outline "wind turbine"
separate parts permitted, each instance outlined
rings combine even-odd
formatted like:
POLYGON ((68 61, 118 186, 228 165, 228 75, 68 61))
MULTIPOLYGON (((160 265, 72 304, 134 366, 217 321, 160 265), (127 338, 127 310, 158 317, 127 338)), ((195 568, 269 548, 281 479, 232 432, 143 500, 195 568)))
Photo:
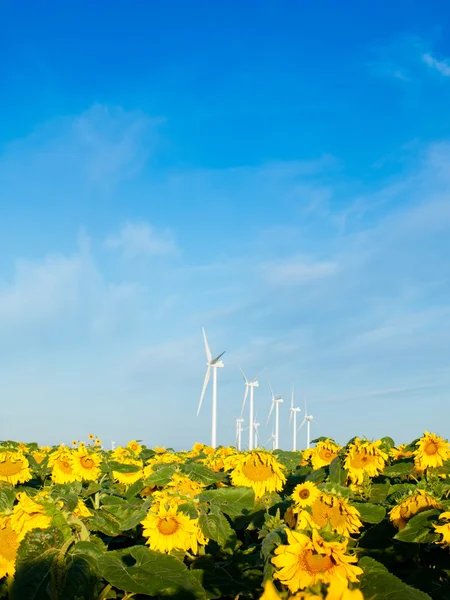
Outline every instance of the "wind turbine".
POLYGON ((254 432, 253 425, 254 419, 253 415, 254 409, 254 388, 259 386, 259 382, 255 379, 259 373, 253 377, 250 381, 247 379, 242 369, 240 369, 245 382, 245 391, 242 408, 241 415, 243 414, 247 397, 250 389, 249 410, 249 421, 250 425, 249 430, 249 450, 253 450, 254 446, 254 432))
POLYGON ((254 448, 258 448, 259 443, 258 440, 258 427, 259 429, 260 424, 259 422, 255 422, 253 423, 254 433, 254 448))
POLYGON ((305 399, 305 415, 303 420, 299 428, 299 430, 300 430, 306 422, 307 426, 307 448, 311 447, 310 446, 310 425, 312 421, 316 422, 313 417, 312 415, 308 415, 306 401, 305 399))
POLYGON ((236 421, 236 439, 235 444, 238 451, 241 451, 242 424, 244 423, 244 419, 242 417, 238 418, 239 417, 234 417, 236 421))
POLYGON ((266 443, 266 444, 272 440, 272 450, 275 450, 276 448, 276 435, 272 430, 272 433, 270 437, 268 439, 266 443))
POLYGON ((197 417, 200 411, 204 397, 209 381, 212 368, 213 374, 212 405, 212 422, 211 445, 214 449, 217 445, 216 439, 217 421, 217 368, 223 368, 224 364, 220 359, 223 355, 225 351, 220 354, 213 359, 208 343, 205 330, 202 328, 203 335, 207 360, 207 368, 197 412, 197 417))
POLYGON ((272 398, 271 402, 271 406, 268 417, 267 422, 268 423, 270 419, 272 412, 275 406, 275 428, 274 449, 278 449, 279 445, 279 404, 283 402, 282 396, 275 397, 271 386, 269 381, 269 387, 271 391, 272 398))
POLYGON ((298 407, 294 407, 294 388, 293 386, 291 398, 290 415, 289 422, 290 424, 293 419, 293 451, 297 451, 297 413, 301 411, 302 410, 298 407))

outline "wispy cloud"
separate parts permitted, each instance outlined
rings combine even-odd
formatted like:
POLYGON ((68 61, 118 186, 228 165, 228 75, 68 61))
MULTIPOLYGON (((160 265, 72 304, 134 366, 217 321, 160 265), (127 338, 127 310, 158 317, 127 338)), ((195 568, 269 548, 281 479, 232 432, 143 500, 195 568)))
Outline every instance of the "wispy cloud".
POLYGON ((450 77, 450 63, 446 60, 438 60, 431 54, 427 52, 422 55, 422 59, 425 64, 434 69, 438 71, 442 76, 446 77, 450 77))
POLYGON ((315 280, 329 277, 337 273, 338 269, 338 265, 334 262, 316 262, 300 257, 292 257, 285 260, 271 262, 266 264, 261 268, 265 279, 270 283, 276 285, 299 285, 306 284, 315 280))
POLYGON ((173 235, 168 229, 160 231, 148 223, 141 222, 139 223, 128 223, 124 225, 118 235, 111 236, 106 239, 105 244, 107 248, 120 251, 125 258, 130 259, 136 258, 140 256, 145 256, 149 257, 154 256, 170 254, 176 251, 177 247, 173 235))

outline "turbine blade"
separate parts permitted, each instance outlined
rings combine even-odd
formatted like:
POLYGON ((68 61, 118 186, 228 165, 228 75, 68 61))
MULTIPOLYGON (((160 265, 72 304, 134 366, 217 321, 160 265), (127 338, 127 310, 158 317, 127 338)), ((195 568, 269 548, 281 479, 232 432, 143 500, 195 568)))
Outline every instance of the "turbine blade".
POLYGON ((219 360, 225 353, 227 351, 225 351, 223 352, 212 360, 210 360, 211 365, 212 365, 216 364, 219 360))
POLYGON ((249 389, 247 385, 246 387, 243 402, 241 413, 241 417, 242 417, 244 410, 248 393, 249 389))
POLYGON ((274 399, 274 395, 273 390, 271 386, 270 381, 268 381, 268 384, 271 392, 272 400, 274 399))
POLYGON ((289 424, 291 423, 293 415, 292 406, 290 412, 289 424))
POLYGON ((260 370, 251 380, 252 382, 256 380, 256 378, 266 369, 264 368, 260 370))
POLYGON ((211 351, 209 347, 206 335, 205 329, 203 327, 202 329, 204 340, 205 350, 208 362, 211 362, 212 356, 211 351))
POLYGON ((297 431, 298 431, 303 427, 307 420, 305 417, 302 422, 297 431))
POLYGON ((240 371, 242 375, 245 382, 246 383, 248 383, 248 381, 241 367, 240 370, 240 371))
POLYGON ((206 372, 203 386, 197 412, 197 417, 199 413, 202 405, 202 404, 206 390, 210 377, 211 366, 210 368, 209 364, 206 372))

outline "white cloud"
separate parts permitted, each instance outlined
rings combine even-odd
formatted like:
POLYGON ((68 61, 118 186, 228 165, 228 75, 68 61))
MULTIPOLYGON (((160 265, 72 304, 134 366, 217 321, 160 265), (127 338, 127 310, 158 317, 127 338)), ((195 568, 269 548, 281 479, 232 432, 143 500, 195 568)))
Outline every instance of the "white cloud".
POLYGON ((176 251, 176 245, 172 234, 168 229, 159 231, 148 223, 141 222, 141 223, 126 223, 118 235, 109 237, 105 242, 106 248, 119 250, 125 258, 132 259, 141 256, 153 256, 170 254, 176 251))
POLYGON ((429 53, 423 53, 422 58, 423 62, 431 68, 435 69, 442 75, 446 77, 450 77, 450 65, 447 61, 443 60, 439 60, 434 57, 429 53))
POLYGON ((327 278, 333 275, 338 271, 338 267, 337 263, 331 261, 325 262, 315 262, 298 257, 294 257, 286 260, 275 261, 267 263, 262 267, 264 278, 270 283, 276 285, 297 285, 306 284, 319 279, 327 278))

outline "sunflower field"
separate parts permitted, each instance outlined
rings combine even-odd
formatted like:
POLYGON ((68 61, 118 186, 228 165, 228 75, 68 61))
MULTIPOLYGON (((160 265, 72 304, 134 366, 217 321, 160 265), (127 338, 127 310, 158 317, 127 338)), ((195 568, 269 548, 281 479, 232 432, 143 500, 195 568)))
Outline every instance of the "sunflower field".
POLYGON ((157 447, 151 449, 135 441, 107 452, 101 448, 101 441, 90 435, 90 442, 73 442, 72 446, 44 447, 31 443, 4 442, 0 444, 0 597, 12 600, 87 600, 163 598, 209 599, 388 600, 450 599, 450 446, 445 439, 427 432, 419 439, 398 448, 388 436, 375 442, 355 437, 342 448, 329 438, 316 439, 313 448, 298 452, 257 450, 241 453, 230 447, 211 448, 198 443, 187 453, 157 447))

